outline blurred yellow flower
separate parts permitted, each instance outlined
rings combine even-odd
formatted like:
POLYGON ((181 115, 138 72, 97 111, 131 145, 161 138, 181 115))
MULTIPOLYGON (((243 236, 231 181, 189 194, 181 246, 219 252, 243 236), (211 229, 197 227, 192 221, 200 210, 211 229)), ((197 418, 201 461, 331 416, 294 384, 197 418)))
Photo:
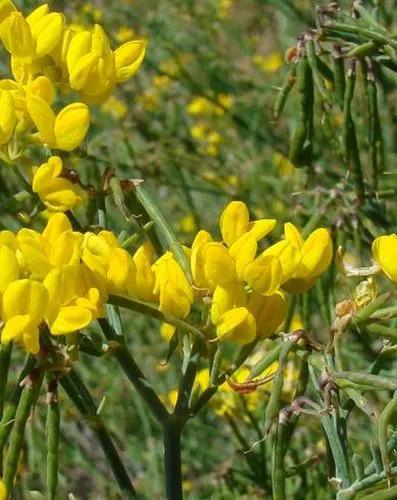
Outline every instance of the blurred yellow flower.
POLYGON ((114 96, 110 96, 101 106, 102 110, 111 115, 116 119, 121 119, 127 114, 128 108, 126 104, 121 100, 114 96))
POLYGON ((264 56, 259 54, 254 56, 254 63, 262 69, 266 73, 273 73, 279 70, 283 63, 283 58, 281 53, 277 52, 273 52, 264 56))

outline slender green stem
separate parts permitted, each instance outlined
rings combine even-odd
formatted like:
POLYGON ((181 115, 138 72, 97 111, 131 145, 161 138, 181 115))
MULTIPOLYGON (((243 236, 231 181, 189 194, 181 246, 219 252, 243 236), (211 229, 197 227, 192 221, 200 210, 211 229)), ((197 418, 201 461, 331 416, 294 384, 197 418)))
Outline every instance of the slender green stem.
POLYGON ((8 450, 6 454, 3 477, 3 481, 7 492, 9 496, 11 495, 22 449, 24 440, 25 428, 33 406, 37 400, 43 380, 44 374, 41 373, 37 374, 31 374, 29 378, 25 383, 15 415, 15 421, 13 425, 10 437, 8 450))
POLYGON ((111 437, 102 419, 97 413, 97 408, 88 390, 76 372, 72 372, 72 376, 66 374, 60 379, 60 383, 68 396, 79 410, 85 419, 87 423, 97 438, 100 445, 108 461, 114 475, 122 492, 124 498, 137 498, 137 494, 111 437))
POLYGON ((162 312, 152 305, 126 297, 110 295, 108 299, 108 303, 151 317, 170 324, 182 331, 192 334, 206 341, 206 335, 201 331, 183 320, 167 313, 162 312))
POLYGON ((181 458, 181 435, 182 427, 178 419, 171 418, 163 427, 164 451, 164 459, 166 482, 166 496, 167 500, 183 500, 182 481, 181 458))
POLYGON ((23 369, 19 377, 15 388, 8 399, 5 404, 2 418, 0 422, 0 457, 2 454, 3 449, 12 429, 12 426, 23 389, 21 383, 32 371, 36 363, 35 357, 29 356, 23 369))
POLYGON ((98 321, 103 332, 107 340, 117 342, 118 347, 112 350, 113 355, 120 365, 126 375, 135 388, 148 405, 152 413, 159 422, 165 422, 169 415, 163 404, 160 400, 157 394, 150 384, 130 353, 128 351, 124 343, 121 342, 114 330, 106 319, 100 318, 98 321))
POLYGON ((49 391, 48 391, 50 399, 48 403, 46 426, 47 442, 47 492, 50 500, 56 500, 57 496, 58 476, 59 450, 60 422, 60 412, 58 400, 57 381, 54 379, 49 382, 49 391))
POLYGON ((8 343, 10 344, 0 346, 0 419, 2 418, 4 407, 6 388, 7 387, 8 373, 11 359, 12 349, 12 343, 8 343))

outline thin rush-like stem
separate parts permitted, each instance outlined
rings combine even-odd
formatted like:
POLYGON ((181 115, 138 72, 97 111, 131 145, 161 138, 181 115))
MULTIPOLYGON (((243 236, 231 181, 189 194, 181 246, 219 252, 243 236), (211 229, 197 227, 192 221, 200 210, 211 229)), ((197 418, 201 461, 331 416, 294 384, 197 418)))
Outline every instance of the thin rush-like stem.
POLYGON ((206 337, 203 332, 186 322, 170 314, 161 312, 155 307, 149 304, 126 297, 110 295, 108 299, 109 304, 111 304, 136 312, 155 318, 163 322, 165 322, 174 326, 178 329, 187 333, 192 334, 206 341, 206 337))
POLYGON ((59 449, 60 423, 60 412, 58 399, 57 383, 55 379, 50 381, 48 394, 49 398, 47 412, 46 426, 47 446, 47 492, 50 500, 55 500, 57 497, 58 475, 59 449))
POLYGON ((12 342, 7 345, 1 345, 0 348, 0 419, 2 418, 4 407, 5 396, 8 378, 8 374, 10 363, 12 351, 12 342))
POLYGON ((158 421, 162 423, 166 421, 169 415, 163 404, 145 376, 124 344, 106 319, 100 318, 98 321, 101 328, 107 340, 116 342, 117 346, 111 352, 120 365, 129 380, 149 407, 153 415, 158 421))
POLYGON ((25 428, 33 407, 38 397, 43 380, 43 373, 39 373, 29 377, 24 386, 15 416, 15 421, 13 425, 10 437, 9 444, 5 459, 3 478, 4 484, 9 497, 12 491, 20 457, 24 440, 25 428))
POLYGON ((60 383, 66 393, 81 413, 85 419, 87 424, 91 429, 95 435, 107 459, 124 498, 137 498, 137 494, 111 437, 101 417, 98 415, 96 406, 88 390, 75 371, 71 374, 65 375, 60 379, 60 383))
POLYGON ((12 424, 14 420, 16 411, 20 400, 23 389, 21 382, 31 373, 37 361, 31 356, 29 356, 23 369, 19 377, 15 388, 8 399, 5 403, 3 414, 0 424, 0 456, 1 456, 7 439, 12 429, 12 424))
POLYGON ((183 500, 182 481, 181 456, 181 437, 182 427, 178 418, 171 417, 167 423, 163 427, 164 458, 166 485, 166 496, 167 500, 183 500))

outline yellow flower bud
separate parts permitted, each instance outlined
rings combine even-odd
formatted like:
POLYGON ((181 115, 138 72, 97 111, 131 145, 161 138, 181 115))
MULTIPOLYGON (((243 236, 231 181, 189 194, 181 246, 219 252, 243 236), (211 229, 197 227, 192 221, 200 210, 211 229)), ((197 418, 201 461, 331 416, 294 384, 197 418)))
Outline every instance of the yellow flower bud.
POLYGON ((74 103, 63 108, 56 118, 54 126, 55 147, 66 151, 71 151, 79 146, 86 136, 90 122, 90 113, 88 108, 85 104, 79 103, 74 103))
POLYGON ((397 234, 387 235, 381 236, 375 239, 372 244, 372 251, 374 260, 378 263, 382 270, 390 280, 397 282, 397 263, 396 259, 397 251, 397 234))

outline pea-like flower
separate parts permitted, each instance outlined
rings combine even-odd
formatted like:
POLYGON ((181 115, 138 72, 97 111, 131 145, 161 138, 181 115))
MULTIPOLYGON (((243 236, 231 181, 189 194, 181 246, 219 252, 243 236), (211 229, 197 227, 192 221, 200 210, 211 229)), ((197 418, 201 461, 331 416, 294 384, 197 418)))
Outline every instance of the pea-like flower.
POLYGON ((154 263, 153 268, 155 276, 155 282, 154 293, 159 295, 159 309, 163 312, 170 313, 177 317, 185 317, 189 314, 191 305, 194 300, 192 288, 183 271, 173 256, 171 252, 168 251, 154 263))
POLYGON ((85 194, 82 188, 77 184, 72 182, 63 176, 63 166, 61 158, 52 155, 46 162, 35 169, 32 182, 32 190, 37 193, 42 201, 50 211, 63 212, 74 208, 85 200, 85 194))
POLYGON ((397 249, 397 234, 387 235, 381 236, 375 239, 372 244, 372 251, 374 260, 378 263, 382 270, 390 280, 397 282, 397 265, 396 261, 397 249))
POLYGON ((2 299, 2 315, 4 323, 4 327, 1 333, 1 339, 2 343, 8 343, 11 341, 15 341, 21 344, 27 352, 34 354, 38 353, 40 349, 39 340, 39 325, 43 322, 46 312, 48 304, 48 294, 47 290, 42 283, 29 279, 23 279, 12 282, 5 290, 2 299))

